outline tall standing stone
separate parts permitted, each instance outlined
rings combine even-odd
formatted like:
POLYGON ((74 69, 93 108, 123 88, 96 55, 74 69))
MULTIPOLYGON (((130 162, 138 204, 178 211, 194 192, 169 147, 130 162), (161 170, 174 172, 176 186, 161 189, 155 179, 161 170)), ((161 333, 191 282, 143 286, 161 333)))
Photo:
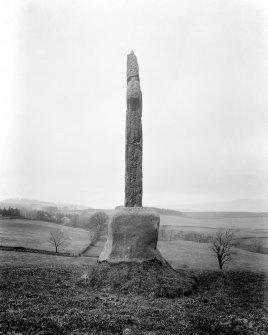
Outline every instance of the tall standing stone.
POLYGON ((117 208, 108 225, 108 236, 104 247, 99 257, 99 266, 94 267, 89 277, 91 285, 108 290, 114 289, 142 294, 157 297, 167 297, 174 298, 192 292, 193 282, 185 273, 175 271, 162 256, 157 247, 160 218, 159 214, 150 208, 142 207, 142 127, 141 123, 142 111, 142 94, 140 88, 139 70, 136 57, 132 51, 127 58, 127 98, 126 133, 126 149, 125 156, 126 160, 125 181, 125 206, 117 208))
POLYGON ((108 226, 108 237, 104 248, 99 257, 99 262, 106 261, 111 263, 130 262, 136 262, 141 263, 145 261, 156 259, 165 262, 157 249, 158 234, 160 221, 159 215, 152 209, 142 207, 142 125, 141 121, 142 115, 142 94, 140 88, 139 68, 135 54, 132 51, 127 58, 127 103, 126 124, 125 179, 125 207, 118 208, 108 226))
POLYGON ((142 94, 140 87, 139 68, 136 56, 132 51, 127 57, 127 98, 126 127, 126 137, 125 160, 125 207, 142 207, 142 125, 141 121, 142 115, 142 94))

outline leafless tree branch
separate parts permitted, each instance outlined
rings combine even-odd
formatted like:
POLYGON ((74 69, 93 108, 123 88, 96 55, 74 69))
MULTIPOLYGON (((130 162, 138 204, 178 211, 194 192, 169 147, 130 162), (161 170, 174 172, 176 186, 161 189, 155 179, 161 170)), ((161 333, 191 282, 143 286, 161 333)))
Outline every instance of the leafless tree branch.
POLYGON ((68 238, 64 232, 60 230, 55 230, 57 231, 50 232, 50 235, 48 239, 48 243, 54 246, 56 251, 57 253, 58 251, 58 250, 61 246, 62 248, 67 245, 68 238))
POLYGON ((233 248, 234 233, 232 229, 227 229, 225 230, 221 230, 217 231, 216 235, 211 239, 210 244, 209 246, 216 258, 217 258, 220 269, 222 269, 224 264, 231 261, 232 259, 233 252, 232 248, 233 248))

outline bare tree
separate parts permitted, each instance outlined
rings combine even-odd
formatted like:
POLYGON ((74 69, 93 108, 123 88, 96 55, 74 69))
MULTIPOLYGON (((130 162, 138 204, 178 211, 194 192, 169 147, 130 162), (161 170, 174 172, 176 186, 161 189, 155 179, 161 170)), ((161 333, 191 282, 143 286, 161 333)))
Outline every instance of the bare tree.
POLYGON ((67 245, 68 241, 68 238, 65 233, 61 230, 55 230, 57 231, 50 232, 50 235, 48 239, 48 243, 54 246, 57 254, 59 248, 63 248, 67 245))
POLYGON ((87 226, 88 228, 92 233, 92 237, 91 244, 93 244, 97 241, 109 220, 109 216, 104 212, 102 212, 100 211, 93 214, 90 218, 87 226))
POLYGON ((232 229, 227 229, 225 230, 221 230, 217 231, 216 235, 211 239, 209 247, 213 251, 214 255, 217 259, 218 260, 219 268, 222 269, 225 263, 230 262, 234 253, 232 249, 233 247, 234 233, 232 229))
POLYGON ((164 229, 163 227, 159 229, 159 232, 158 239, 162 241, 166 240, 166 232, 165 227, 164 229))
POLYGON ((175 233, 174 235, 174 230, 170 229, 172 230, 167 229, 163 227, 159 229, 158 239, 162 241, 171 241, 174 239, 175 233))
POLYGON ((258 253, 262 253, 264 246, 264 241, 262 239, 258 238, 254 238, 252 241, 251 246, 252 251, 258 253))
POLYGON ((167 231, 168 233, 168 240, 171 241, 173 240, 174 231, 173 230, 169 230, 167 231))

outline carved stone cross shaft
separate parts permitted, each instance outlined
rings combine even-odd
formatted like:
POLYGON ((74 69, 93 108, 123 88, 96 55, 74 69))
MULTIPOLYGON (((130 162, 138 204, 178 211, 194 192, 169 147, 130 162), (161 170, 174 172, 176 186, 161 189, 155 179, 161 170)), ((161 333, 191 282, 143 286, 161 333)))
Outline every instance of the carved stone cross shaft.
POLYGON ((135 54, 132 51, 127 58, 127 94, 126 131, 125 166, 125 206, 117 208, 108 226, 108 236, 103 250, 99 257, 99 262, 106 261, 110 263, 131 262, 141 263, 150 260, 156 259, 164 264, 166 262, 161 255, 157 248, 158 235, 160 220, 158 213, 150 208, 142 207, 142 125, 141 121, 142 115, 142 94, 140 89, 139 68, 135 54))
POLYGON ((136 56, 132 51, 127 57, 127 101, 126 124, 126 137, 125 160, 125 207, 142 207, 142 125, 141 121, 142 115, 142 93, 140 89, 139 68, 136 56))

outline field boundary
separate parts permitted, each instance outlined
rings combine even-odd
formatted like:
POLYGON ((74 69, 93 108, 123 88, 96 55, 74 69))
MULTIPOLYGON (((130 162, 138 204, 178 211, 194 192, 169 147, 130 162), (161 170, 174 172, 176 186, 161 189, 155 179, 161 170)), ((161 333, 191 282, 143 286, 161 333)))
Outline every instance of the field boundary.
POLYGON ((0 250, 10 251, 21 252, 35 253, 42 254, 59 256, 68 257, 75 257, 75 256, 69 253, 65 252, 66 253, 61 252, 57 252, 45 250, 39 249, 28 248, 17 246, 13 247, 11 246, 0 246, 0 250))

